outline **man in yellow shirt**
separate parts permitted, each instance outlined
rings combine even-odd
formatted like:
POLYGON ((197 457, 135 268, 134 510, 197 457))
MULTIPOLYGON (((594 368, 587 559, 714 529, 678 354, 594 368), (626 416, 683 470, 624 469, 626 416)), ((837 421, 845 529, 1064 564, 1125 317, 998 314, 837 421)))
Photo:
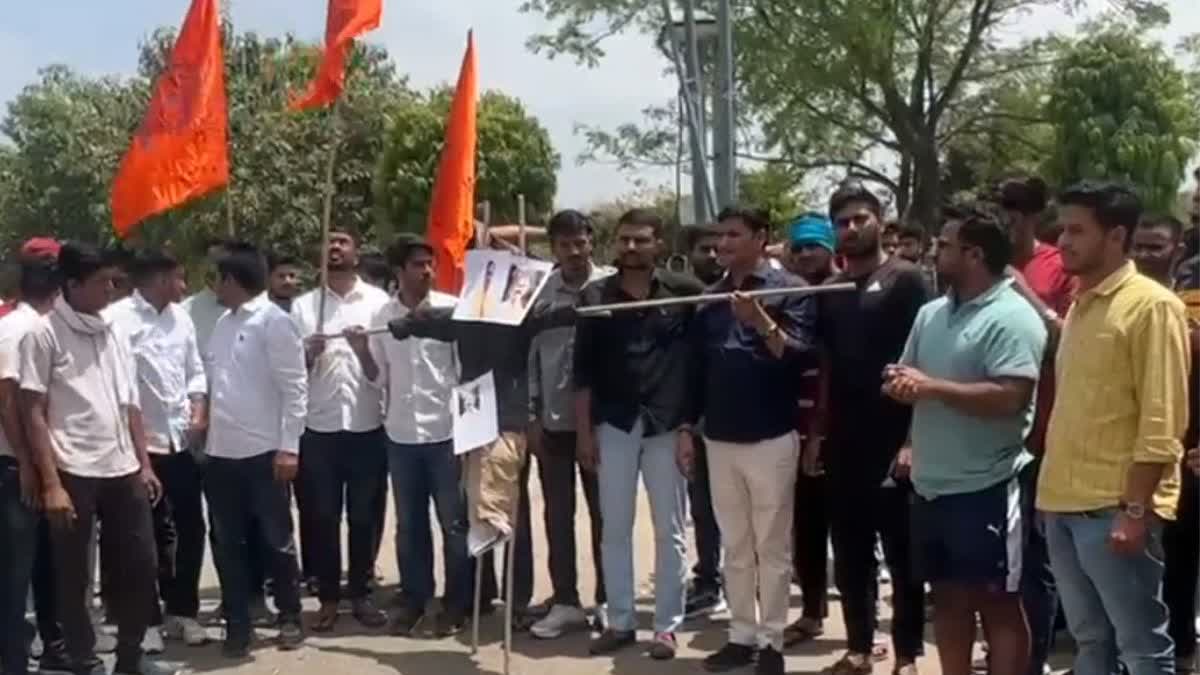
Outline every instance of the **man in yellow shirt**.
POLYGON ((1142 211, 1140 200, 1129 188, 1112 184, 1083 183, 1067 189, 1059 198, 1060 247, 1066 271, 1080 277, 1079 296, 1062 324, 1057 368, 1058 388, 1049 427, 1046 453, 1040 476, 1037 505, 1044 514, 1050 557, 1068 623, 1078 647, 1074 671, 1082 675, 1112 673, 1117 654, 1132 675, 1170 675, 1174 673, 1173 644, 1167 630, 1167 609, 1162 600, 1163 557, 1162 540, 1163 522, 1174 519, 1180 486, 1181 442, 1187 421, 1188 334, 1183 303, 1165 287, 1138 273, 1129 257, 1131 241, 1142 211))

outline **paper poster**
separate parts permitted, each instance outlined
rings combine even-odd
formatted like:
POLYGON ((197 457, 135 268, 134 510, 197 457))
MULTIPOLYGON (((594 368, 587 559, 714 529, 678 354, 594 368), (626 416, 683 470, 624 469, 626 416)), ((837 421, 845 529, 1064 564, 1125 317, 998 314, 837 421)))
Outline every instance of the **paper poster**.
POLYGON ((463 321, 481 321, 509 325, 518 325, 522 322, 553 268, 552 263, 528 258, 504 251, 474 250, 467 252, 464 289, 452 318, 463 321))
POLYGON ((454 452, 458 456, 494 442, 499 436, 496 391, 493 373, 489 371, 475 380, 458 386, 454 388, 451 402, 452 408, 454 452))

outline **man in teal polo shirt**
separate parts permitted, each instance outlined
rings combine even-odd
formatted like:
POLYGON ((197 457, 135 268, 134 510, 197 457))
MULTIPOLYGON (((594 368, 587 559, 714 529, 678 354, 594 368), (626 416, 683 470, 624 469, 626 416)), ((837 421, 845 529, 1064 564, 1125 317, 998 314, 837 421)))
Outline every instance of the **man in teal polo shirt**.
POLYGON ((944 675, 969 675, 977 611, 988 632, 990 671, 993 675, 1025 675, 1029 656, 1029 632, 1019 593, 1023 539, 1032 514, 1022 512, 1018 474, 1031 458, 1023 444, 1033 420, 1035 391, 1047 335, 1041 319, 1014 289, 1005 274, 1011 260, 1011 245, 1001 214, 985 206, 969 208, 964 218, 946 224, 939 239, 938 271, 952 291, 920 308, 900 363, 886 368, 884 392, 894 399, 914 405, 911 439, 911 478, 917 497, 911 514, 918 569, 935 590, 935 638, 944 675))

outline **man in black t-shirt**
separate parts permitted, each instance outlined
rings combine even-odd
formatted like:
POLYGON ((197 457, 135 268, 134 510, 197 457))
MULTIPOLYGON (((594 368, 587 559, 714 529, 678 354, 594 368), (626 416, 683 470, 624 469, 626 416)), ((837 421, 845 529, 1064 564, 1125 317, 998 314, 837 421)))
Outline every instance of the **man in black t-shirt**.
POLYGON ((914 578, 909 552, 908 499, 910 488, 907 479, 911 450, 905 446, 912 410, 881 395, 882 370, 900 356, 919 307, 931 297, 919 267, 897 257, 888 257, 880 247, 881 209, 878 199, 860 185, 846 185, 832 196, 829 209, 838 243, 838 252, 846 259, 843 271, 830 278, 826 283, 856 283, 859 292, 819 295, 818 333, 829 358, 830 386, 825 443, 806 447, 804 467, 810 474, 822 463, 826 471, 837 588, 841 593, 848 640, 847 654, 827 670, 834 675, 864 675, 872 671, 871 654, 876 618, 878 564, 874 552, 877 535, 881 540, 895 590, 892 630, 897 674, 912 675, 922 649, 923 585, 914 578))

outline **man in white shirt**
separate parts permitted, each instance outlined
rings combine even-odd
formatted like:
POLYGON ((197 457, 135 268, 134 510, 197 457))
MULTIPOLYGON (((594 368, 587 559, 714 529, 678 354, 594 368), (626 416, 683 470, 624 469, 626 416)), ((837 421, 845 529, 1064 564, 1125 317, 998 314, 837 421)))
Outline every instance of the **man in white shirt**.
MULTIPOLYGON (((207 386, 192 320, 178 303, 185 287, 183 268, 173 256, 153 249, 137 252, 130 267, 134 293, 104 310, 116 333, 129 341, 129 350, 133 356, 150 462, 163 483, 164 497, 154 508, 156 542, 159 560, 159 593, 165 606, 165 618, 157 601, 154 605, 155 626, 163 625, 167 636, 197 647, 207 641, 206 630, 198 623, 200 574, 203 563, 206 531, 203 508, 200 468, 192 453, 207 425, 207 386)), ((153 633, 147 643, 161 642, 161 636, 153 633)))
POLYGON ((55 670, 69 665, 54 606, 53 587, 44 571, 50 564, 48 546, 43 542, 38 508, 42 483, 26 437, 19 410, 19 342, 53 306, 60 285, 54 261, 28 260, 22 262, 19 279, 19 302, 11 312, 0 319, 0 541, 4 542, 5 552, 0 561, 0 670, 15 675, 28 673, 27 634, 25 621, 26 597, 37 566, 43 567, 34 586, 36 614, 44 648, 38 664, 41 670, 55 670))
MULTIPOLYGON (((460 482, 460 466, 452 444, 451 391, 459 383, 459 366, 454 343, 413 337, 397 341, 387 334, 367 336, 357 331, 349 341, 360 360, 366 377, 383 389, 386 414, 384 426, 388 437, 388 461, 394 494, 396 517, 396 549, 403 586, 403 605, 392 621, 393 634, 410 635, 423 618, 425 606, 435 593, 433 544, 429 516, 430 499, 434 502, 443 537, 445 576, 444 606, 434 633, 447 636, 463 628, 472 595, 472 572, 466 544, 468 526, 465 495, 460 482)), ((433 278, 433 252, 427 243, 408 239, 395 243, 387 253, 400 285, 399 293, 377 314, 371 325, 385 325, 391 320, 407 316, 415 307, 453 307, 456 298, 431 290, 433 278)))
POLYGON ((89 672, 101 664, 95 653, 95 634, 84 598, 92 573, 88 553, 89 540, 97 518, 106 523, 101 553, 120 574, 112 574, 109 610, 116 616, 119 628, 116 672, 125 675, 150 675, 164 672, 162 665, 143 659, 141 644, 150 621, 154 595, 155 553, 151 506, 161 495, 161 486, 147 455, 137 391, 127 346, 100 316, 112 287, 116 267, 90 245, 68 243, 62 247, 58 261, 64 288, 52 311, 21 339, 21 392, 27 438, 38 461, 44 510, 51 524, 60 617, 73 672, 89 672))
POLYGON ((198 347, 202 356, 207 353, 207 345, 217 321, 226 309, 220 302, 215 292, 216 280, 216 263, 229 241, 217 238, 209 240, 206 247, 208 268, 206 276, 206 286, 198 292, 186 298, 182 303, 182 308, 189 314, 196 331, 198 347))
POLYGON ((379 627, 388 619, 371 601, 369 584, 374 570, 377 538, 386 497, 387 455, 382 426, 382 407, 379 389, 364 378, 362 367, 346 339, 325 339, 352 328, 367 328, 389 299, 386 293, 357 277, 358 242, 356 233, 336 227, 329 236, 327 286, 303 294, 292 303, 292 317, 304 339, 309 391, 306 431, 301 439, 300 483, 305 497, 300 503, 301 517, 309 520, 310 530, 302 540, 309 566, 304 572, 316 575, 321 608, 312 630, 322 632, 333 629, 341 596, 341 524, 344 507, 348 528, 348 589, 354 617, 366 627, 379 627))
POLYGON ((215 289, 221 303, 229 309, 216 324, 205 356, 210 386, 210 421, 206 444, 205 488, 214 534, 214 555, 219 572, 227 630, 223 653, 230 658, 243 658, 248 652, 252 634, 249 611, 252 594, 247 553, 256 546, 266 548, 266 564, 274 582, 274 598, 280 614, 279 647, 292 650, 303 644, 297 564, 290 508, 289 484, 296 478, 299 462, 299 440, 305 424, 307 383, 302 342, 294 321, 265 296, 266 263, 258 249, 248 244, 229 244, 218 262, 219 279, 215 289), (251 525, 258 527, 257 538, 250 533, 251 525))

